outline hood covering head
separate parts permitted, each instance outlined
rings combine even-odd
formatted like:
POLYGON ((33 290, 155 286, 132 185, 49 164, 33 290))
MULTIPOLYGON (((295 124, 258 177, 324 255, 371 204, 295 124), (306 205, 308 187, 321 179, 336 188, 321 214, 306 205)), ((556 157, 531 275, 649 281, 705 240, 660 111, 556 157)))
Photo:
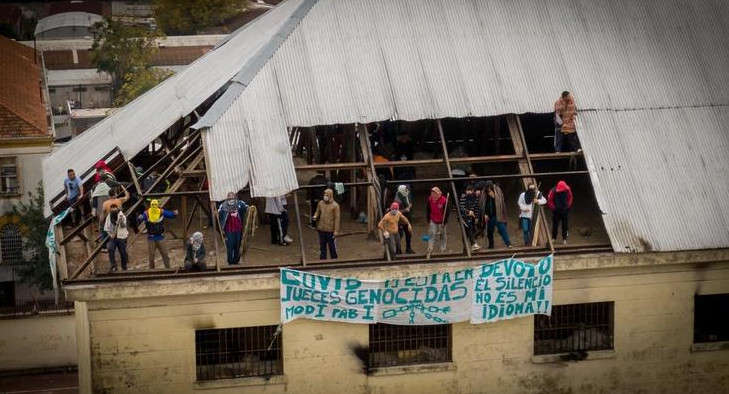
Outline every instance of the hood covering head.
POLYGON ((94 168, 98 170, 99 169, 103 169, 108 168, 108 167, 107 163, 103 160, 99 160, 95 165, 94 168))
POLYGON ((434 202, 442 196, 442 194, 441 190, 437 187, 433 187, 430 191, 435 193, 431 193, 430 199, 431 198, 434 202))
POLYGON ((569 187, 565 181, 560 181, 557 183, 556 190, 558 192, 563 192, 569 189, 569 187))
POLYGON ((398 193, 402 194, 403 196, 407 196, 409 192, 407 186, 405 185, 399 185, 397 189, 398 193))
POLYGON ((228 212, 237 212, 238 208, 238 201, 236 193, 232 192, 228 192, 226 200, 224 204, 225 210, 228 212))
POLYGON ((159 219, 161 215, 162 211, 159 207, 159 201, 155 199, 153 199, 150 203, 150 207, 148 210, 148 219, 152 222, 157 222, 159 219))
POLYGON ((324 195, 329 198, 327 202, 332 202, 334 199, 334 193, 332 189, 327 188, 326 190, 325 188, 324 195))
POLYGON ((195 251, 199 250, 202 245, 203 241, 203 234, 200 232, 197 232, 193 233, 190 239, 190 243, 195 251))

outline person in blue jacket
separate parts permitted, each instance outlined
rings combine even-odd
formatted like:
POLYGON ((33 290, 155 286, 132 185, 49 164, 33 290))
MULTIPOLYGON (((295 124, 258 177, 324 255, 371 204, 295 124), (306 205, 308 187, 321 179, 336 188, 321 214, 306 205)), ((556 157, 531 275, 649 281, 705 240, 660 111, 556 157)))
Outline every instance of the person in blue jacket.
POLYGON ((227 252, 227 260, 228 264, 238 264, 240 260, 240 250, 243 230, 248 207, 244 201, 238 199, 236 193, 229 192, 225 201, 220 206, 218 210, 221 229, 225 234, 225 241, 227 252))

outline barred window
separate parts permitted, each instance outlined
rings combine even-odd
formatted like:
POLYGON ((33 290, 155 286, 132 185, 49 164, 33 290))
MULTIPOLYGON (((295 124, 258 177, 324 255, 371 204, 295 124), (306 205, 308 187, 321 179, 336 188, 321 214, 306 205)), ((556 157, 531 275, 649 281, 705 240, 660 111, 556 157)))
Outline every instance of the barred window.
POLYGON ((452 325, 402 326, 377 323, 369 326, 369 368, 417 364, 448 362, 452 361, 452 325))
POLYGON ((264 326, 201 330, 195 331, 196 357, 197 381, 258 376, 264 377, 283 374, 282 336, 276 325, 264 326))
POLYGON ((717 294, 715 295, 699 295, 695 296, 694 320, 694 343, 703 343, 712 342, 729 341, 729 294, 717 294))
POLYGON ((0 157, 0 194, 9 195, 20 195, 18 172, 17 157, 0 157))
POLYGON ((22 248, 22 238, 20 228, 13 224, 4 225, 0 234, 0 262, 5 263, 17 263, 23 261, 22 248))
POLYGON ((535 315, 534 326, 534 355, 569 353, 613 349, 613 332, 614 302, 589 303, 556 306, 552 307, 552 316, 535 315))

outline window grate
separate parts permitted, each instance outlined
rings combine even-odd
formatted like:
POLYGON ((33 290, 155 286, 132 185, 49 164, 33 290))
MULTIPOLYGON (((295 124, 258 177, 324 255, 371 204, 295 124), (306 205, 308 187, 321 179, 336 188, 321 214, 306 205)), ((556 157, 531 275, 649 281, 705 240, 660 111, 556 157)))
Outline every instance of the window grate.
POLYGON ((452 332, 451 325, 403 326, 383 324, 378 323, 369 326, 369 368, 404 365, 447 362, 452 361, 452 332))
POLYGON ((715 295, 699 295, 695 296, 694 323, 694 343, 705 343, 725 341, 729 341, 729 294, 717 294, 715 295))
POLYGON ((281 333, 276 334, 277 326, 262 326, 221 329, 199 330, 195 332, 197 381, 245 377, 279 375, 283 374, 282 340, 281 333))
POLYGON ((0 235, 0 262, 5 263, 18 263, 23 261, 22 249, 23 245, 20 229, 18 226, 12 224, 3 225, 0 235))
POLYGON ((614 302, 599 302, 580 304, 554 306, 552 310, 552 316, 536 315, 534 325, 534 355, 567 353, 613 349, 613 328, 614 302))

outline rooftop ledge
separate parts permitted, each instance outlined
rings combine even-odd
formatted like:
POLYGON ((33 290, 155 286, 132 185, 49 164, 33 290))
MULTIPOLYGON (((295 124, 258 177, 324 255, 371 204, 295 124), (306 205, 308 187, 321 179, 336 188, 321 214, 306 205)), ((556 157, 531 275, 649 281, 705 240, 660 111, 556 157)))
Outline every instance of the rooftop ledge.
MULTIPOLYGON (((125 298, 143 298, 180 295, 219 293, 234 291, 270 291, 279 289, 278 267, 259 267, 254 270, 225 270, 221 272, 211 271, 201 273, 177 274, 104 277, 64 282, 64 289, 70 299, 81 301, 95 301, 125 298)), ((614 275, 612 270, 621 269, 622 273, 632 273, 670 271, 689 264, 701 265, 701 268, 711 268, 714 264, 729 261, 729 249, 669 252, 655 252, 632 254, 607 252, 568 254, 555 253, 555 265, 556 279, 607 276, 614 275)), ((423 275, 431 272, 455 267, 476 266, 486 261, 496 261, 514 255, 505 250, 499 255, 491 255, 478 259, 455 258, 451 261, 420 261, 406 260, 381 264, 371 264, 323 263, 305 267, 297 266, 292 268, 335 276, 348 276, 366 280, 394 277, 405 277, 423 275)), ((528 254, 517 254, 517 258, 527 261, 536 261, 548 252, 528 254)))

